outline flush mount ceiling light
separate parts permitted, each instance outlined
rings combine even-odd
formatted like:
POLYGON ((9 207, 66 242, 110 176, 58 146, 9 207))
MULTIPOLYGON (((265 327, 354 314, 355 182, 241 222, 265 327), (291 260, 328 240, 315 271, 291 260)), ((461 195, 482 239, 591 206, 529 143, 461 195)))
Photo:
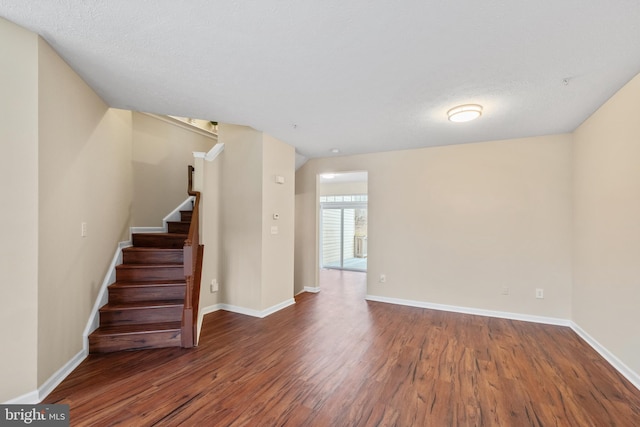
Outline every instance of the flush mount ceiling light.
POLYGON ((473 120, 481 116, 482 112, 482 106, 477 104, 467 104, 463 105, 457 106, 447 111, 447 115, 449 120, 453 122, 465 122, 473 120))
POLYGON ((337 148, 333 148, 329 151, 332 153, 336 154, 340 152, 341 151, 337 148))

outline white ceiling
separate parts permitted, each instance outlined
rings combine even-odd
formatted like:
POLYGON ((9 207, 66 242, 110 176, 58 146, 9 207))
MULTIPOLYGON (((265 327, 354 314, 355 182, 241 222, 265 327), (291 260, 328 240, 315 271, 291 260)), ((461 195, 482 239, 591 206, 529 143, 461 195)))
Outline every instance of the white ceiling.
POLYGON ((248 125, 268 133, 296 147, 305 157, 320 157, 541 135, 572 131, 614 93, 640 71, 640 0, 539 0, 535 1, 407 0, 400 2, 381 0, 328 0, 309 2, 292 0, 230 1, 117 0, 103 1, 58 0, 0 0, 0 16, 38 33, 113 107, 248 125), (461 103, 482 103, 485 114, 477 121, 461 124, 448 123, 445 112, 461 103), (329 152, 339 147, 339 155, 329 152))

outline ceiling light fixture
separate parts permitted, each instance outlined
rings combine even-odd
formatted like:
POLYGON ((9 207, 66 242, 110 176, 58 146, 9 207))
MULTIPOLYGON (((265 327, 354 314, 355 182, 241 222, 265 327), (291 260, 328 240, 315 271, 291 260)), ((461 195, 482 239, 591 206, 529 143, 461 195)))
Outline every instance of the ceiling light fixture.
POLYGON ((341 151, 337 148, 332 148, 330 151, 335 154, 339 153, 341 151))
POLYGON ((483 107, 477 104, 466 104, 464 105, 457 106, 447 111, 447 115, 449 120, 453 122, 465 122, 473 120, 481 116, 483 107))

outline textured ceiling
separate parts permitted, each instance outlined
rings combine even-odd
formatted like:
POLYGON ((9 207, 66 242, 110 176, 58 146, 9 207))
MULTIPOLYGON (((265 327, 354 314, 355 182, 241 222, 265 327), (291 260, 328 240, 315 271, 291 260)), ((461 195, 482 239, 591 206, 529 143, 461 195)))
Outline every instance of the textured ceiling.
POLYGON ((332 156, 331 148, 340 148, 340 155, 540 135, 572 131, 614 93, 640 71, 640 0, 548 0, 528 1, 428 0, 392 2, 384 0, 328 0, 309 2, 291 0, 231 1, 116 0, 104 1, 56 0, 0 0, 0 16, 40 34, 112 107, 206 119, 246 125, 262 130, 296 147, 298 152, 307 157, 332 156), (455 124, 447 121, 446 110, 461 103, 478 103, 484 105, 484 115, 474 122, 455 124))

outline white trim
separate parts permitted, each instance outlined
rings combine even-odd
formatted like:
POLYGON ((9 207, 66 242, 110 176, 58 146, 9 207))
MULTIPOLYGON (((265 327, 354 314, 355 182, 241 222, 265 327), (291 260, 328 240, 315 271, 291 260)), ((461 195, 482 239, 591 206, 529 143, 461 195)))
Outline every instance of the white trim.
POLYGON ((163 218, 163 222, 164 232, 168 229, 167 223, 171 221, 180 221, 180 210, 191 210, 192 206, 192 203, 195 199, 194 195, 187 198, 183 202, 167 215, 163 218))
POLYGON ((83 333, 83 351, 88 354, 89 345, 88 342, 88 336, 99 327, 99 309, 108 302, 108 291, 107 289, 110 284, 115 282, 115 266, 122 263, 122 249, 131 246, 133 242, 129 241, 119 242, 111 262, 108 268, 89 316, 88 321, 83 333))
POLYGON ((143 114, 157 119, 164 122, 201 135, 211 139, 217 140, 217 133, 214 133, 201 128, 186 122, 170 116, 158 115, 150 113, 140 112, 143 114))
POLYGON ((295 299, 291 298, 287 300, 273 306, 262 311, 261 313, 261 317, 266 317, 269 315, 295 304, 295 299))
POLYGON ((628 380, 640 391, 640 375, 634 371, 625 364, 579 326, 575 322, 571 321, 570 326, 573 331, 583 339, 624 377, 628 380))
POLYGON ((316 293, 320 292, 320 287, 317 287, 305 286, 302 292, 305 292, 316 293))
POLYGON ((201 333, 202 327, 203 319, 205 315, 212 313, 221 309, 221 304, 217 304, 209 306, 200 309, 199 312, 197 326, 198 336, 198 340, 199 342, 200 331, 201 333))
POLYGON ((2 404, 24 404, 22 405, 31 404, 36 404, 40 402, 37 390, 22 395, 7 401, 2 404))
POLYGON ((166 231, 163 227, 130 227, 130 233, 132 234, 139 233, 137 234, 144 233, 162 233, 166 231))
POLYGON ((216 304, 214 305, 208 306, 201 309, 200 312, 201 315, 204 316, 206 315, 222 309, 222 304, 216 304))
POLYGON ((224 149, 224 143, 219 142, 211 148, 209 152, 193 152, 193 157, 197 159, 203 159, 210 162, 214 160, 224 149))
POLYGON ((224 143, 219 142, 211 148, 209 152, 208 151, 204 157, 204 159, 210 162, 214 160, 224 149, 224 143))
POLYGON ((38 390, 39 402, 43 400, 76 368, 84 361, 88 354, 88 350, 84 349, 78 353, 48 379, 38 390))
POLYGON ((466 307, 446 305, 412 300, 408 300, 371 295, 366 295, 365 300, 395 304, 423 308, 459 313, 476 315, 531 322, 561 326, 570 326, 570 321, 566 319, 507 312, 489 310, 466 307))
POLYGON ((84 348, 73 357, 44 382, 42 386, 35 390, 5 402, 3 404, 38 404, 43 400, 75 369, 84 361, 88 353, 84 348))
POLYGON ((291 305, 295 304, 295 300, 292 298, 287 300, 261 311, 227 304, 218 304, 219 309, 236 313, 250 316, 254 317, 263 318, 268 316, 274 313, 291 305))

